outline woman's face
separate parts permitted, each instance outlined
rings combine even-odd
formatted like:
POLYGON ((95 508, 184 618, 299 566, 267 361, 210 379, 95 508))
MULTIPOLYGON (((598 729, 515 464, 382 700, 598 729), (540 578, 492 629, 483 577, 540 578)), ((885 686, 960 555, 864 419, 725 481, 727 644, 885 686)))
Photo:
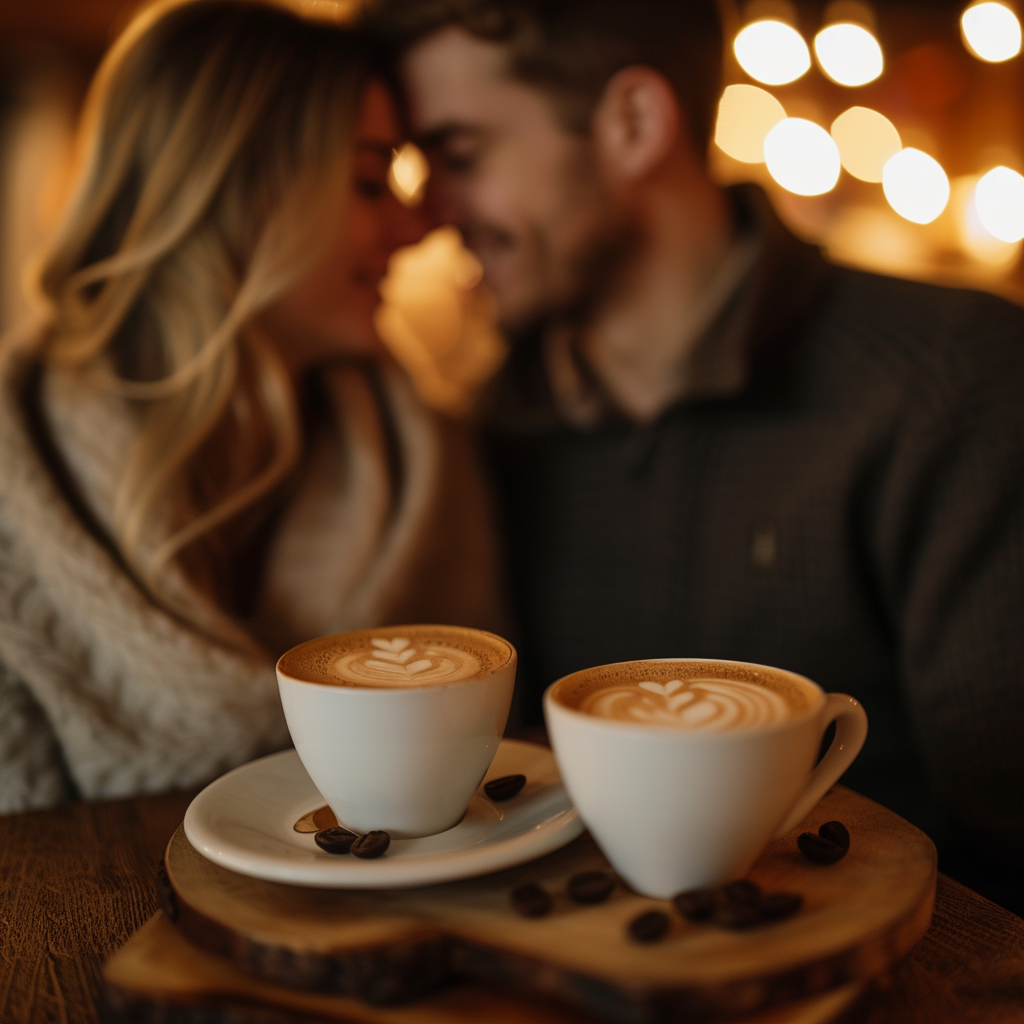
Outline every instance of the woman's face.
POLYGON ((386 87, 375 79, 365 90, 357 117, 353 155, 354 167, 351 197, 334 232, 334 238, 323 256, 296 284, 266 311, 263 321, 293 373, 337 355, 366 356, 380 355, 384 350, 374 328, 373 315, 379 301, 378 285, 386 273, 389 257, 399 247, 419 241, 427 227, 423 215, 400 204, 386 182, 393 152, 402 142, 394 101, 386 87))

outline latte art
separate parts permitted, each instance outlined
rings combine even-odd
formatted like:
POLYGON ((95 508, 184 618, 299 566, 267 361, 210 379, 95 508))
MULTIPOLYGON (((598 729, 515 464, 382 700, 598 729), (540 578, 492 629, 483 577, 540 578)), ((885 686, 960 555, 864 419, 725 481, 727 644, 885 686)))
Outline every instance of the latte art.
POLYGON ((291 649, 278 661, 278 674, 292 679, 329 686, 390 689, 438 686, 486 679, 515 661, 515 651, 508 642, 493 634, 471 628, 446 625, 415 624, 383 627, 316 638, 291 649))
POLYGON ((481 673, 481 662, 471 653, 440 644, 414 644, 407 637, 371 638, 369 649, 341 654, 333 664, 333 673, 345 682, 380 687, 405 687, 453 682, 472 678, 481 673))
POLYGON ((794 710, 780 694, 763 686, 734 680, 718 679, 691 679, 662 682, 647 681, 607 687, 592 692, 579 704, 579 710, 590 715, 638 724, 668 726, 681 729, 719 732, 734 729, 760 728, 781 722, 793 716, 794 710))

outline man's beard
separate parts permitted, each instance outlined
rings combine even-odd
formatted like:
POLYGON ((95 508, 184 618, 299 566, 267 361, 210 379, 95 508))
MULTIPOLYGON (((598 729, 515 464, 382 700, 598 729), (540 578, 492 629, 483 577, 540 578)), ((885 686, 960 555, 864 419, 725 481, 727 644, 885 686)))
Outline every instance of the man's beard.
POLYGON ((526 300, 519 308, 499 311, 499 326, 510 339, 531 335, 552 325, 585 325, 630 262, 639 244, 639 227, 602 184, 589 144, 584 142, 566 162, 554 187, 559 189, 553 221, 536 221, 513 233, 497 225, 480 225, 469 229, 470 240, 477 239, 483 246, 512 251, 528 264, 522 275, 527 281, 526 300))
POLYGON ((528 244, 536 266, 547 273, 539 273, 534 302, 507 316, 499 316, 499 325, 511 341, 557 326, 575 328, 581 327, 590 321, 599 305, 605 300, 636 251, 639 233, 635 225, 620 218, 607 218, 596 224, 570 248, 557 252, 549 235, 541 229, 534 232, 528 244))

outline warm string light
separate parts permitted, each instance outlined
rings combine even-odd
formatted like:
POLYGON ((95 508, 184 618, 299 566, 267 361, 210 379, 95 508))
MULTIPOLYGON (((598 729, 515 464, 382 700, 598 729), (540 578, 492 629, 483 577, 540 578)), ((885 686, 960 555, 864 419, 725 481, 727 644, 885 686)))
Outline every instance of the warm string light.
POLYGON ((395 196, 405 205, 411 207, 418 205, 422 200, 429 174, 429 165, 422 151, 412 143, 406 143, 394 153, 388 174, 388 185, 395 196))
POLYGON ((918 224, 927 224, 937 219, 946 207, 950 197, 950 185, 947 175, 939 163, 932 157, 917 149, 907 147, 888 160, 883 170, 883 191, 892 208, 905 219, 918 224))
POLYGON ((764 140, 770 130, 780 121, 786 117, 786 111, 780 102, 768 92, 753 85, 738 84, 726 87, 719 104, 715 133, 715 143, 724 152, 735 160, 753 164, 764 162, 764 140))
MULTIPOLYGON (((931 224, 948 209, 966 255, 994 269, 1010 266, 1024 249, 1024 176, 1008 167, 998 166, 979 176, 958 178, 954 188, 939 161, 917 148, 904 148, 897 128, 882 113, 864 106, 852 106, 833 120, 830 133, 810 120, 787 116, 782 103, 764 88, 739 83, 722 92, 714 139, 719 149, 736 161, 752 164, 765 163, 773 181, 789 192, 803 196, 819 196, 835 188, 842 168, 859 180, 880 184, 888 204, 899 217, 918 225, 931 224)), ((736 36, 733 49, 740 65, 751 78, 770 87, 790 84, 805 74, 811 63, 810 51, 800 33, 788 21, 765 17, 746 25, 736 36)), ((860 87, 877 79, 885 69, 884 53, 876 36, 861 21, 863 12, 834 10, 834 21, 815 35, 813 51, 822 73, 843 87, 860 87)), ((1007 3, 980 2, 965 9, 960 23, 965 44, 976 57, 989 62, 1005 61, 1021 53, 1022 25, 1007 3)))
POLYGON ((862 86, 878 78, 884 69, 884 60, 881 46, 870 31, 858 24, 842 22, 827 26, 818 33, 814 41, 815 54, 822 69, 829 78, 841 85, 849 87, 862 86))
POLYGON ((736 58, 743 70, 753 79, 767 85, 784 85, 799 79, 811 66, 810 54, 805 41, 798 31, 790 25, 775 19, 761 19, 746 26, 736 35, 733 47, 736 58))
POLYGON ((883 169, 888 160, 901 150, 902 144, 898 131, 890 121, 877 111, 860 106, 850 108, 836 118, 831 127, 831 134, 838 147, 843 167, 854 177, 867 182, 880 183, 883 179, 883 169))
POLYGON ((774 180, 784 188, 798 195, 809 196, 824 194, 834 188, 839 178, 841 163, 838 147, 827 131, 810 121, 799 118, 786 118, 774 126, 764 140, 764 151, 767 167, 774 180))
POLYGON ((982 2, 966 8, 961 18, 961 29, 964 40, 969 50, 982 60, 993 63, 1002 62, 1017 56, 1021 49, 1022 35, 1020 22, 1013 10, 999 2, 982 2))
POLYGON ((972 260, 995 270, 1005 270, 1015 263, 1021 252, 1021 242, 1008 243, 994 236, 982 223, 978 213, 976 202, 979 175, 960 177, 951 183, 952 190, 950 204, 955 213, 955 225, 961 247, 972 260))
POLYGON ((1024 177, 1007 167, 999 166, 984 174, 977 183, 974 196, 975 205, 980 222, 991 235, 1005 243, 1015 243, 1024 239, 1024 177))

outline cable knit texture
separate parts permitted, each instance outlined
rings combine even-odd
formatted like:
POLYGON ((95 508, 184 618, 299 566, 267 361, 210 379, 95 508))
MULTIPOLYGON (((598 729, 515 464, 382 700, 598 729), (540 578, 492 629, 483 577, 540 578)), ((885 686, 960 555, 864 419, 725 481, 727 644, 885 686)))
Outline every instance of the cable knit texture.
POLYGON ((108 537, 117 473, 131 440, 132 420, 126 409, 101 391, 88 373, 45 373, 39 397, 50 433, 91 525, 78 511, 40 447, 25 410, 38 368, 20 345, 9 342, 0 351, 0 741, 0 813, 49 806, 73 797, 102 798, 198 785, 247 760, 288 745, 270 651, 315 635, 391 621, 449 621, 500 628, 488 508, 467 441, 458 429, 424 411, 397 370, 385 367, 382 387, 372 388, 365 370, 344 366, 324 375, 336 415, 331 429, 317 439, 271 545, 255 623, 244 626, 223 613, 172 566, 158 594, 148 594, 125 569, 108 537), (403 462, 397 488, 386 469, 385 423, 397 439, 403 462), (192 611, 187 621, 170 611, 184 597, 192 611))

